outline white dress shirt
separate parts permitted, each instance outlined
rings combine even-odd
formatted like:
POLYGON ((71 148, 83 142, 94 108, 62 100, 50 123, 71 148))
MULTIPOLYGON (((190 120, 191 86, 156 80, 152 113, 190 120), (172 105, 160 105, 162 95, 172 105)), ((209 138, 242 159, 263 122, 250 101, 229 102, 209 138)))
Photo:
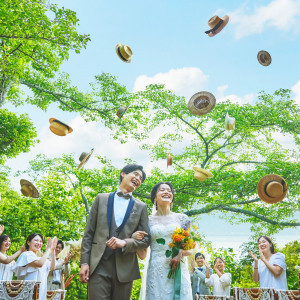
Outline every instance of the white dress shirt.
MULTIPOLYGON (((118 228, 122 223, 125 215, 125 214, 127 210, 130 199, 126 199, 123 197, 118 196, 117 193, 116 193, 114 197, 114 213, 115 221, 118 228)), ((116 191, 118 192, 121 190, 119 189, 116 191)), ((129 193, 130 195, 133 193, 129 193)))
POLYGON ((213 287, 213 295, 220 296, 226 296, 230 297, 231 276, 231 274, 229 273, 224 273, 220 278, 217 274, 213 274, 209 277, 211 278, 205 278, 205 284, 210 287, 213 287))

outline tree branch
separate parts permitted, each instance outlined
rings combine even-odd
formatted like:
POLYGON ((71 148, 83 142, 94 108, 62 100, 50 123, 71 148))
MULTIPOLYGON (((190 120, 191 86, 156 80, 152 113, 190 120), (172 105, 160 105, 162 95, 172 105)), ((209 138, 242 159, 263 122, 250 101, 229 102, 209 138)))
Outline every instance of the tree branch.
POLYGON ((208 142, 207 140, 207 144, 209 144, 216 138, 220 135, 226 131, 224 130, 222 131, 221 131, 210 139, 208 142))
POLYGON ((219 169, 219 171, 223 168, 229 165, 241 163, 247 163, 262 164, 271 164, 267 162, 248 161, 235 161, 222 165, 219 169))

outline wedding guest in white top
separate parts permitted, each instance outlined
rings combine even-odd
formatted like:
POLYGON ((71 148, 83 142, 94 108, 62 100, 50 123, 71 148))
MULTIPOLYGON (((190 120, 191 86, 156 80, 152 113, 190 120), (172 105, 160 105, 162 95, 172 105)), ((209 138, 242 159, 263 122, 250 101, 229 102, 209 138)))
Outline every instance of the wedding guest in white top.
POLYGON ((33 233, 27 237, 26 243, 26 247, 27 251, 23 252, 18 259, 13 269, 13 270, 18 278, 18 280, 32 280, 41 282, 39 292, 39 300, 46 300, 47 284, 47 277, 50 270, 53 271, 55 268, 55 250, 57 242, 57 238, 55 236, 53 239, 49 238, 46 247, 46 251, 42 257, 37 257, 37 252, 42 248, 43 242, 43 237, 41 234, 33 233), (47 258, 51 252, 51 263, 47 258))
POLYGON ((209 266, 207 262, 205 262, 206 268, 206 275, 205 282, 209 287, 213 287, 213 295, 218 296, 225 296, 230 297, 230 290, 231 282, 232 278, 230 273, 225 273, 224 270, 225 264, 224 260, 220 257, 217 257, 214 262, 214 269, 216 273, 210 276, 209 271, 209 266))
POLYGON ((0 238, 0 280, 12 280, 13 274, 12 270, 11 269, 14 264, 15 264, 15 260, 20 254, 26 250, 24 245, 16 252, 13 255, 9 256, 6 253, 9 249, 11 245, 11 241, 9 236, 7 235, 1 235, 0 238))
POLYGON ((285 255, 281 253, 275 253, 274 245, 269 237, 265 236, 261 236, 257 239, 259 250, 259 254, 260 258, 258 259, 256 255, 250 250, 250 254, 254 261, 253 264, 253 280, 260 283, 260 287, 287 290, 286 265, 285 259, 285 255))

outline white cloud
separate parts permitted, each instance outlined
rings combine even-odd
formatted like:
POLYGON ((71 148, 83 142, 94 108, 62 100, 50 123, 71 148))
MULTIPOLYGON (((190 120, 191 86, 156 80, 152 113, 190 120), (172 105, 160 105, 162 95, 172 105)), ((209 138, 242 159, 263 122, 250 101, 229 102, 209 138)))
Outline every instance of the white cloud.
POLYGON ((300 104, 300 80, 293 86, 291 87, 292 91, 295 95, 294 99, 299 106, 300 104))
POLYGON ((217 87, 216 93, 217 101, 220 102, 226 101, 228 98, 231 102, 236 103, 237 103, 241 105, 246 103, 253 104, 256 97, 256 94, 252 93, 247 94, 241 97, 234 94, 231 94, 227 95, 226 92, 229 86, 228 85, 225 85, 217 87))
POLYGON ((209 76, 204 74, 199 68, 191 67, 186 67, 178 69, 172 69, 165 73, 159 73, 150 78, 146 75, 142 75, 137 78, 135 82, 133 90, 134 92, 144 90, 147 85, 152 84, 164 84, 166 89, 171 89, 176 95, 184 96, 188 98, 195 93, 204 89, 208 81, 209 76))
POLYGON ((297 34, 300 29, 299 23, 300 11, 300 0, 275 0, 264 6, 258 7, 252 13, 248 13, 245 8, 241 8, 235 11, 228 13, 230 17, 230 24, 236 25, 235 32, 235 37, 239 39, 240 38, 249 35, 254 34, 261 33, 268 27, 273 27, 279 30, 285 31, 294 30, 297 34))

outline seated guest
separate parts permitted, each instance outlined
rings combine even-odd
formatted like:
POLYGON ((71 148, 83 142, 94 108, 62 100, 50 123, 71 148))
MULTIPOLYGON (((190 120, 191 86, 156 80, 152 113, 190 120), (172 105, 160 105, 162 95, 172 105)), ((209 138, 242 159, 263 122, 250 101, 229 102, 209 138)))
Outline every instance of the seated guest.
MULTIPOLYGON (((195 263, 194 260, 191 260, 192 266, 191 282, 192 286, 193 297, 197 300, 196 294, 207 295, 211 295, 211 293, 209 287, 205 284, 206 270, 205 262, 205 258, 204 254, 200 253, 196 253, 195 256, 195 263), (197 267, 195 264, 196 261, 197 267)), ((211 268, 209 268, 209 274, 211 275, 213 272, 211 268)))
POLYGON ((205 282, 207 286, 212 287, 213 287, 213 295, 218 296, 225 296, 230 297, 231 275, 230 273, 225 273, 224 270, 225 264, 224 260, 220 257, 217 257, 214 262, 214 269, 216 273, 210 276, 209 271, 209 266, 206 261, 206 264, 205 262, 206 268, 206 275, 205 282))
POLYGON ((285 259, 285 255, 281 253, 275 253, 274 245, 269 237, 265 236, 259 236, 258 241, 259 254, 260 258, 258 259, 256 255, 250 250, 250 254, 254 261, 253 264, 253 280, 260 283, 260 287, 265 288, 269 288, 287 290, 286 265, 285 259))
POLYGON ((33 233, 27 237, 26 243, 26 247, 27 251, 23 252, 18 259, 13 269, 18 280, 29 280, 40 281, 39 296, 39 300, 46 300, 47 282, 47 278, 49 271, 55 269, 55 250, 57 242, 57 238, 50 239, 49 237, 46 248, 46 251, 42 257, 37 257, 37 252, 42 249, 43 242, 43 238, 41 234, 33 233), (47 258, 51 252, 52 256, 51 263, 47 258))
POLYGON ((47 283, 47 290, 56 290, 60 289, 64 290, 65 289, 64 282, 64 278, 66 278, 70 273, 70 267, 69 260, 70 262, 71 253, 70 253, 66 256, 64 260, 58 257, 60 253, 64 248, 64 243, 60 240, 58 240, 57 245, 55 251, 56 258, 55 269, 54 271, 50 271, 48 276, 47 283))
POLYGON ((26 250, 24 245, 16 252, 13 255, 9 256, 6 253, 9 249, 11 245, 11 241, 9 236, 7 235, 0 235, 0 280, 12 280, 13 274, 12 270, 11 269, 15 263, 15 259, 23 252, 26 250))

